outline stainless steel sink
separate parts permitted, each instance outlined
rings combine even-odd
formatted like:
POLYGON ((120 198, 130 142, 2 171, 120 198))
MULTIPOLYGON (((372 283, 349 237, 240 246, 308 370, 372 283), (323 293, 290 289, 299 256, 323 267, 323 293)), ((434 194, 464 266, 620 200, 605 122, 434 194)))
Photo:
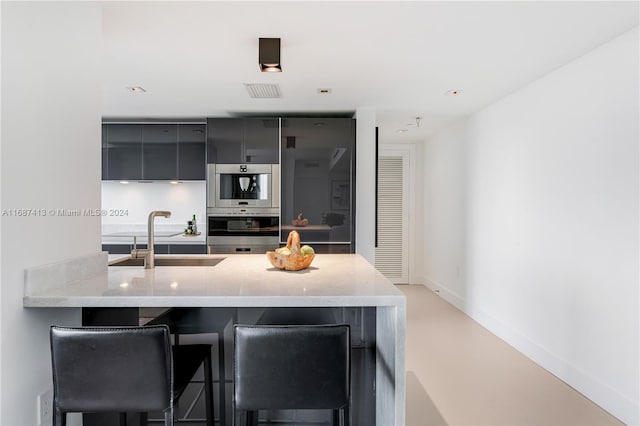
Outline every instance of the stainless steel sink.
MULTIPOLYGON (((203 266, 208 267, 215 266, 225 258, 169 258, 155 257, 155 266, 203 266)), ((109 266, 144 266, 144 258, 127 258, 112 264, 109 266)))

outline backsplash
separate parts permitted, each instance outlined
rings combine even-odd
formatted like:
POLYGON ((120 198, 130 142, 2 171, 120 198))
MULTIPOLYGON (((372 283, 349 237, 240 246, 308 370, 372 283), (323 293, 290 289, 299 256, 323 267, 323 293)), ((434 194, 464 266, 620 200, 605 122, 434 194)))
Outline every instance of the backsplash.
POLYGON ((102 181, 102 209, 107 213, 102 218, 103 234, 106 229, 122 228, 127 225, 139 225, 146 226, 149 213, 153 210, 171 210, 171 218, 157 218, 155 222, 160 227, 171 225, 184 229, 195 213, 198 224, 204 229, 206 217, 206 182, 200 181, 171 184, 167 182, 154 182, 146 183, 132 182, 128 184, 122 184, 118 182, 102 181))

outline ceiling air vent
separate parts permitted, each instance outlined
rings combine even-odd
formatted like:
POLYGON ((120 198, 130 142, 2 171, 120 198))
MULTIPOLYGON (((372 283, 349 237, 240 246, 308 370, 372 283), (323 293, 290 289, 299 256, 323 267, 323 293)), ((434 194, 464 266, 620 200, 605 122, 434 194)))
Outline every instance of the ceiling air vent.
POLYGON ((251 98, 281 98, 281 92, 278 84, 253 84, 243 83, 248 92, 251 98))

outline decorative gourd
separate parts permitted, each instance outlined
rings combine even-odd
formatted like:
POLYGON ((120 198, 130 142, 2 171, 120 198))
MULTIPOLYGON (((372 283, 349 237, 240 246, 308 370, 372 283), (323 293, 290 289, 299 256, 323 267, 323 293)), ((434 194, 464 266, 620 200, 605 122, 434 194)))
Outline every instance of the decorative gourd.
POLYGON ((290 254, 279 253, 276 251, 268 251, 266 254, 269 260, 274 267, 281 269, 293 271, 301 270, 309 267, 315 256, 314 253, 303 255, 300 251, 300 237, 297 231, 294 230, 289 233, 286 246, 290 253, 290 254))
POLYGON ((296 219, 292 220, 292 222, 291 222, 293 226, 303 227, 308 225, 309 224, 309 220, 303 217, 303 216, 302 212, 300 212, 297 217, 296 219))

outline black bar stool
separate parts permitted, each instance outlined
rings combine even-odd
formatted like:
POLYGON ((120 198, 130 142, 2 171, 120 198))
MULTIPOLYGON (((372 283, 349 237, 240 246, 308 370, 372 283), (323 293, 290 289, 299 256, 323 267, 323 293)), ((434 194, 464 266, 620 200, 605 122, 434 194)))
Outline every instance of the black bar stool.
MULTIPOLYGON (((66 426, 66 415, 70 412, 91 413, 120 412, 120 425, 126 425, 126 412, 139 412, 141 425, 146 425, 148 411, 163 411, 165 426, 173 426, 174 414, 174 403, 180 396, 195 371, 203 364, 211 372, 211 345, 193 345, 171 348, 169 329, 165 326, 139 327, 83 327, 75 328, 51 326, 50 334, 54 395, 53 402, 54 426, 66 426)), ((206 406, 208 426, 213 426, 213 405, 206 406)), ((212 399, 212 384, 210 380, 206 386, 206 392, 212 399)))
POLYGON ((337 325, 235 325, 234 330, 235 343, 234 358, 234 417, 238 426, 244 413, 245 424, 257 423, 258 410, 297 409, 333 409, 333 425, 338 426, 340 409, 342 411, 343 425, 350 425, 350 395, 351 391, 350 376, 351 365, 349 324, 337 325))
POLYGON ((226 398, 225 382, 226 384, 225 362, 224 330, 229 323, 235 324, 237 316, 237 309, 231 308, 190 307, 188 308, 173 308, 165 312, 148 323, 148 325, 156 325, 160 324, 167 325, 174 336, 176 347, 180 347, 180 335, 199 334, 209 333, 217 334, 218 338, 217 344, 218 348, 219 403, 219 411, 220 425, 226 425, 226 408, 225 404, 226 398))

